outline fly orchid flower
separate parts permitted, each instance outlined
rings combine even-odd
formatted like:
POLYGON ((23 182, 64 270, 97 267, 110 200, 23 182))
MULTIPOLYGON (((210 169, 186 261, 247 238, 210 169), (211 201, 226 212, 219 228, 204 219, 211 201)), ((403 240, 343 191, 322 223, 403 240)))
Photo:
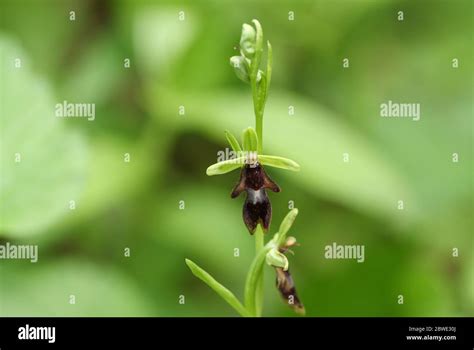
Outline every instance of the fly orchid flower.
POLYGON ((294 209, 289 212, 281 224, 279 232, 274 236, 273 240, 269 242, 270 248, 265 257, 267 264, 275 268, 276 276, 276 286, 281 296, 294 311, 300 314, 305 314, 305 309, 297 294, 294 282, 289 270, 289 262, 285 254, 288 252, 293 252, 289 249, 297 245, 296 238, 292 237, 286 238, 286 234, 291 227, 298 213, 298 209, 294 209))
POLYGON ((247 195, 243 206, 243 220, 248 230, 252 234, 255 232, 257 225, 260 224, 264 232, 267 232, 270 225, 272 213, 271 203, 265 190, 270 190, 274 192, 281 192, 280 188, 267 174, 263 165, 295 171, 299 171, 299 165, 295 162, 289 159, 277 156, 261 155, 258 154, 258 138, 254 129, 250 127, 243 131, 242 139, 243 149, 240 145, 237 140, 230 132, 226 131, 226 136, 233 151, 235 157, 231 159, 219 162, 208 167, 206 172, 208 176, 223 174, 239 168, 241 169, 240 178, 238 182, 231 193, 231 197, 235 198, 245 191, 247 195))

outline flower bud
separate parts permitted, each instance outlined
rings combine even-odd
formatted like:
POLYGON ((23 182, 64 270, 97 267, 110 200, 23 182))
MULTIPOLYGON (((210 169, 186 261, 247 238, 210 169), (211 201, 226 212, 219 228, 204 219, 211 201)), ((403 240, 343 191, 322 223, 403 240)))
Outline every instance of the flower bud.
POLYGON ((230 63, 234 70, 238 78, 247 83, 251 82, 250 81, 249 77, 248 68, 244 57, 240 56, 232 56, 230 59, 230 63))
POLYGON ((243 24, 242 28, 242 32, 240 41, 240 45, 241 51, 242 53, 245 57, 250 59, 254 57, 256 49, 256 33, 255 29, 251 25, 245 24, 243 24))

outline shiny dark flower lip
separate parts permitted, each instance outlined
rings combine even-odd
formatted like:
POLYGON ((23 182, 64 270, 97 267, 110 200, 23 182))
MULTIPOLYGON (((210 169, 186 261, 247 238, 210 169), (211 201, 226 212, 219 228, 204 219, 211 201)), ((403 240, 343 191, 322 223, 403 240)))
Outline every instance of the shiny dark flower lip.
POLYGON ((305 309, 297 293, 294 281, 289 269, 289 262, 285 254, 289 252, 293 254, 292 247, 300 245, 297 242, 295 237, 287 237, 286 235, 293 223, 298 213, 298 209, 292 209, 287 215, 282 222, 278 232, 268 244, 269 248, 266 254, 266 263, 274 268, 276 273, 276 286, 283 300, 297 313, 301 315, 305 315, 305 309))
POLYGON ((271 203, 266 192, 266 188, 274 192, 280 192, 281 190, 279 186, 267 175, 262 165, 257 162, 254 164, 247 164, 242 168, 239 181, 232 191, 231 196, 233 198, 237 198, 244 190, 247 195, 243 207, 243 220, 248 229, 251 234, 255 232, 257 225, 260 224, 264 232, 267 232, 271 222, 272 210, 271 203))
POLYGON ((275 267, 276 275, 276 286, 279 291, 281 296, 296 313, 304 315, 305 313, 305 309, 298 296, 296 290, 294 282, 289 270, 285 270, 279 267, 275 267))
POLYGON ((283 263, 283 267, 279 266, 274 266, 276 274, 276 285, 279 292, 281 296, 293 310, 299 314, 305 315, 305 309, 297 294, 295 284, 288 267, 289 265, 288 261, 285 255, 288 252, 294 253, 289 249, 292 247, 298 245, 294 237, 288 237, 283 244, 280 245, 277 249, 277 253, 281 259, 283 263))

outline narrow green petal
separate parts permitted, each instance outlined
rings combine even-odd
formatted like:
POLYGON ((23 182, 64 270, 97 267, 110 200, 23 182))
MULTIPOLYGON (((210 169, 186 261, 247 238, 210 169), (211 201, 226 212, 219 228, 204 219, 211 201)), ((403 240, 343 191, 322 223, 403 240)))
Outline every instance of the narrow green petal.
POLYGON ((219 175, 224 174, 241 167, 244 163, 245 161, 245 157, 238 157, 240 158, 231 159, 224 161, 219 162, 212 165, 207 168, 206 173, 208 176, 219 175))
POLYGON ((234 152, 238 154, 240 153, 238 152, 242 152, 242 149, 238 141, 233 134, 226 130, 225 133, 226 138, 234 152))
POLYGON ((245 151, 250 152, 256 152, 258 148, 258 138, 256 133, 254 129, 250 127, 249 127, 243 131, 242 139, 243 143, 243 147, 245 151))
POLYGON ((185 259, 186 264, 194 275, 208 285, 212 289, 242 316, 246 317, 250 315, 246 308, 244 307, 231 291, 230 291, 221 284, 215 280, 212 276, 192 261, 188 259, 185 259))
POLYGON ((283 169, 294 171, 298 171, 301 169, 300 168, 299 164, 294 161, 293 160, 277 156, 263 155, 259 155, 258 157, 259 161, 261 164, 283 169))

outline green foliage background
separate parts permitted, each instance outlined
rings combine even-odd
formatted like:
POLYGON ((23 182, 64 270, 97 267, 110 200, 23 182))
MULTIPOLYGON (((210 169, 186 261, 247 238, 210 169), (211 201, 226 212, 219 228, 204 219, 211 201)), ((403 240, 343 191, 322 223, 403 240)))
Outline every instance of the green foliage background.
MULTIPOLYGON (((191 258, 241 297, 246 274, 254 253, 253 241, 241 221, 242 198, 230 200, 230 190, 239 177, 237 173, 211 178, 205 176, 205 168, 216 161, 217 151, 226 147, 224 128, 236 134, 253 123, 250 89, 236 78, 227 60, 236 52, 242 23, 258 17, 274 51, 274 75, 264 121, 264 147, 267 153, 293 158, 303 167, 300 173, 268 170, 284 192, 272 195, 274 231, 288 209, 289 200, 301 211, 291 233, 302 243, 289 263, 309 316, 459 316, 474 315, 473 197, 472 168, 473 142, 472 1, 136 1, 5 1, 1 2, 0 40, 1 56, 1 120, 0 243, 39 244, 39 262, 0 260, 0 316, 132 315, 145 316, 232 316, 236 313, 188 271, 183 258, 191 258), (96 120, 54 118, 54 104, 63 101, 96 103, 96 120), (421 103, 421 120, 379 118, 379 105, 387 101, 421 103), (365 244, 366 262, 324 260, 324 246, 331 244, 365 244), (11 68, 16 57, 22 57, 22 69, 11 68), (23 154, 21 166, 13 162, 15 152, 23 154), (342 69, 342 58, 350 58, 350 68, 342 69), (131 69, 123 69, 124 58, 131 58, 131 69), (396 210, 399 198, 405 201, 405 210, 396 210), (76 200, 77 210, 68 210, 70 199, 76 200), (350 153, 350 163, 342 162, 342 153, 350 153), (131 154, 131 163, 123 163, 124 152, 131 154), (186 21, 178 21, 178 11, 185 11, 186 21), (405 305, 397 304, 397 295, 404 294, 405 305), (459 58, 459 69, 452 68, 452 58, 459 58), (179 105, 185 106, 186 115, 177 115, 179 105), (131 248, 131 258, 123 257, 125 247, 131 248), (76 295, 76 305, 68 304, 70 294, 76 295), (295 11, 295 21, 288 21, 288 11, 295 11), (76 21, 69 21, 70 10, 76 11, 76 21), (453 152, 459 153, 459 163, 452 163, 453 152), (399 10, 404 11, 404 22, 396 19, 399 10), (459 248, 459 257, 452 258, 452 248, 459 248), (178 303, 180 294, 186 296, 185 306, 178 303), (296 109, 293 116, 287 115, 290 104, 296 109), (179 200, 185 200, 185 210, 179 210, 179 200), (240 248, 240 257, 234 257, 234 248, 240 248)), ((273 287, 273 272, 267 269, 265 316, 292 315, 273 287)))

